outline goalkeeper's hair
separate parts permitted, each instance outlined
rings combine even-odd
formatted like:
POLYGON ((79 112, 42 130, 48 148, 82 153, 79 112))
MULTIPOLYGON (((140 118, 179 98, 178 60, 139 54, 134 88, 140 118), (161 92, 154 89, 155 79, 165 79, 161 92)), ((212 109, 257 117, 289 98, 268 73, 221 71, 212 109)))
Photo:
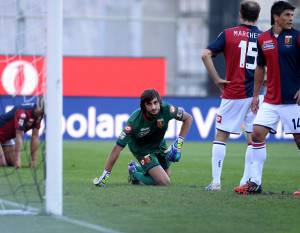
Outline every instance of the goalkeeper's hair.
POLYGON ((271 8, 271 25, 274 25, 275 21, 274 20, 274 15, 279 16, 283 13, 283 11, 287 10, 291 10, 294 11, 295 9, 295 7, 291 4, 289 2, 283 1, 277 1, 275 2, 274 2, 271 8))
POLYGON ((255 1, 246 0, 246 1, 241 2, 240 7, 240 14, 242 19, 251 22, 256 22, 259 16, 260 10, 261 9, 259 3, 255 1))
POLYGON ((160 94, 154 89, 148 89, 144 90, 140 97, 140 107, 144 114, 145 112, 146 114, 146 109, 145 105, 146 103, 151 101, 156 98, 157 98, 157 99, 161 107, 162 105, 162 100, 160 94))

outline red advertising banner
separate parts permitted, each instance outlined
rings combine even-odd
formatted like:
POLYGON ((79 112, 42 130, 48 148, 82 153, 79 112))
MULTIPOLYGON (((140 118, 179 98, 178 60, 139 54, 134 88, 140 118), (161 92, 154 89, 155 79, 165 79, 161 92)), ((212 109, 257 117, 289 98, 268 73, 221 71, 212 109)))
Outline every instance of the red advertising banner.
MULTIPOLYGON (((121 96, 128 97, 138 97, 144 89, 151 88, 155 88, 164 96, 166 93, 166 66, 164 58, 146 58, 88 57, 64 57, 63 62, 63 92, 64 96, 82 96, 117 97, 121 96)), ((32 95, 41 94, 45 84, 45 66, 43 57, 35 57, 31 56, 15 57, 0 56, 0 71, 1 75, 0 90, 0 95, 32 95)))

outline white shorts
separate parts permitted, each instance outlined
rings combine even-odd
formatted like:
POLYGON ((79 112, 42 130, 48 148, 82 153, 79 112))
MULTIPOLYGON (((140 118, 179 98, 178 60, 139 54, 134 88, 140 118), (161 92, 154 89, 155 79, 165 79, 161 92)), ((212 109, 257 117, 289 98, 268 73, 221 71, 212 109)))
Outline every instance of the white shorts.
POLYGON ((251 133, 253 129, 253 121, 255 117, 250 107, 252 102, 252 97, 244 99, 222 99, 217 115, 216 122, 216 128, 220 130, 234 134, 240 134, 243 127, 246 133, 251 133))
POLYGON ((291 104, 277 105, 265 103, 263 103, 260 107, 258 111, 257 115, 253 123, 255 125, 260 125, 269 128, 271 133, 276 133, 277 126, 279 121, 281 120, 284 130, 285 134, 291 134, 300 133, 300 106, 296 104, 291 104))
POLYGON ((12 139, 8 140, 0 145, 4 146, 10 146, 15 145, 15 139, 12 139))

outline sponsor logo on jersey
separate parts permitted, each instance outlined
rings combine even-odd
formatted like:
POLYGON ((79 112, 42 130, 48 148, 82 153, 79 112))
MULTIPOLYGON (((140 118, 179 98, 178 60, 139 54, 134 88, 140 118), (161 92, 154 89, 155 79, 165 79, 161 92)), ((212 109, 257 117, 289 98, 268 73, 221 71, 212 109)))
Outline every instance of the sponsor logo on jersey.
POLYGON ((25 113, 21 113, 20 116, 20 118, 26 118, 26 114, 25 113))
POLYGON ((150 133, 150 127, 145 127, 147 128, 141 128, 139 134, 138 132, 138 137, 142 137, 150 133))
POLYGON ((292 36, 290 35, 286 35, 285 38, 284 42, 287 47, 288 44, 288 46, 292 45, 292 36))
POLYGON ((272 40, 266 40, 268 41, 264 41, 263 44, 262 49, 264 50, 268 50, 276 48, 275 47, 275 46, 272 40))
POLYGON ((22 127, 24 124, 24 119, 19 119, 18 124, 18 125, 22 127))
POLYGON ((157 119, 157 127, 159 128, 163 128, 164 122, 165 121, 161 118, 162 119, 157 119))
POLYGON ((217 123, 221 124, 222 120, 222 116, 221 115, 217 115, 216 119, 217 123))
POLYGON ((130 125, 126 125, 128 126, 125 126, 124 131, 126 134, 130 134, 132 130, 132 127, 130 125))

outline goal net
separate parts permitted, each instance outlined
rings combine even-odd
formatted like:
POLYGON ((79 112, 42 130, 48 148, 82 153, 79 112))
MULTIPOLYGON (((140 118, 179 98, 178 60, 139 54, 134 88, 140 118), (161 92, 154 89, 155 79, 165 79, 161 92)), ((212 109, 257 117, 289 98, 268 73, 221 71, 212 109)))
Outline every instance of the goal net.
MULTIPOLYGON (((47 15, 49 10, 49 5, 47 0, 0 0, 0 68, 1 74, 0 81, 0 114, 3 114, 19 103, 37 102, 39 98, 47 94, 46 88, 47 64, 47 54, 49 30, 48 27, 49 19, 47 15)), ((30 131, 24 135, 22 148, 21 161, 21 167, 5 166, 0 166, 0 215, 17 214, 35 214, 46 211, 45 207, 47 202, 46 179, 47 175, 46 136, 46 122, 44 118, 39 131, 39 144, 36 163, 35 167, 30 167, 29 164, 31 157, 30 142, 30 131)), ((12 145, 5 145, 5 143, 1 146, 6 150, 14 152, 12 145)), ((47 96, 45 96, 46 104, 47 106, 47 96)), ((10 156, 9 152, 4 156, 10 156)))

